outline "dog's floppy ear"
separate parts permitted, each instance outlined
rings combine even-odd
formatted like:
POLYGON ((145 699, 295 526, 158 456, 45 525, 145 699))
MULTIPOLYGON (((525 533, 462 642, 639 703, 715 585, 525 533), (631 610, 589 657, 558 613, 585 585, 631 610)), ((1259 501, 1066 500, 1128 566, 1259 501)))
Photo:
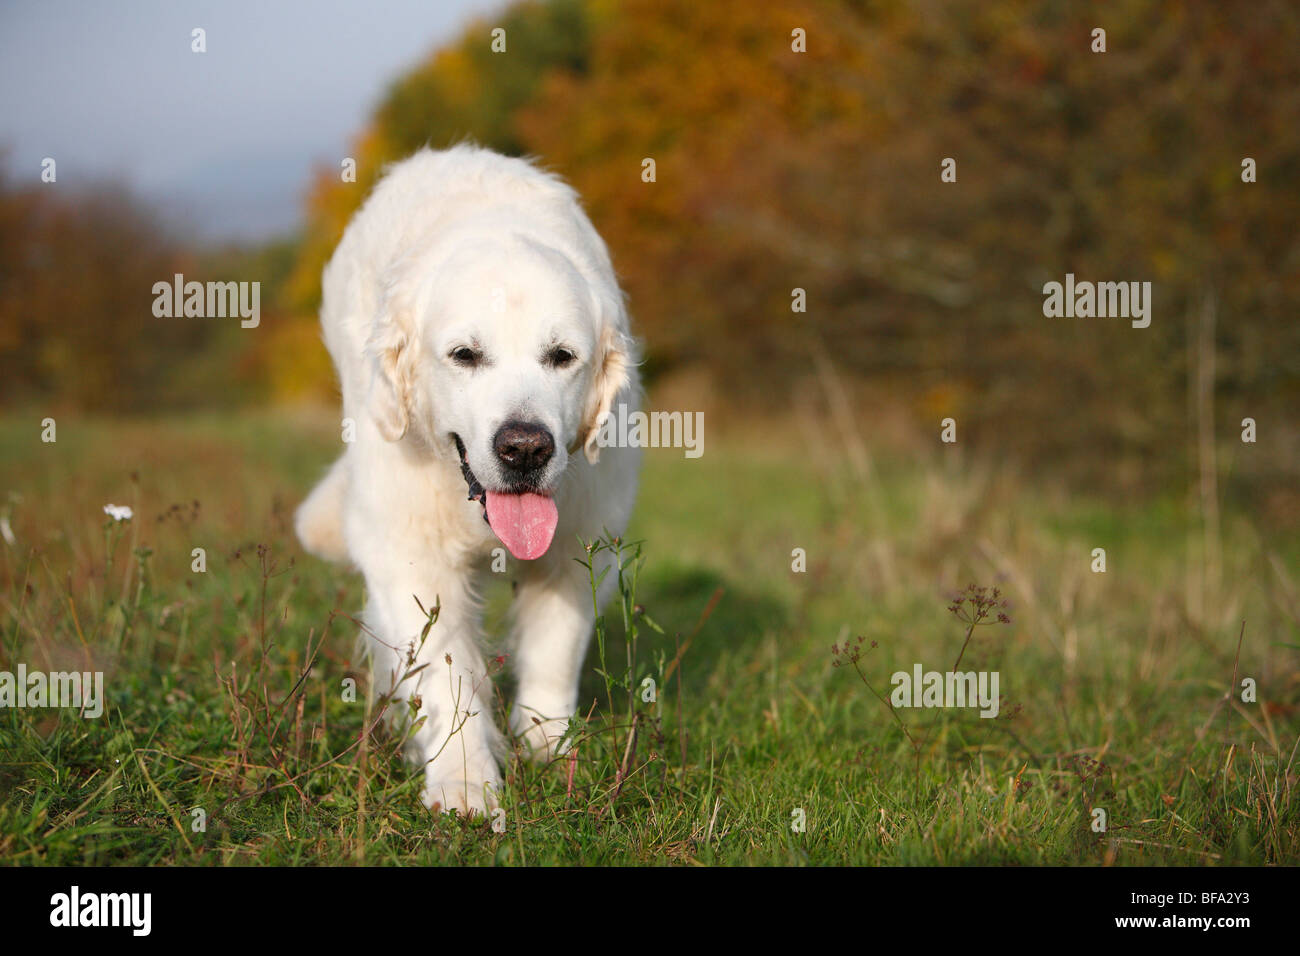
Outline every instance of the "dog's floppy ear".
POLYGON ((399 293, 397 283, 390 283, 385 298, 366 344, 366 353, 370 361, 372 375, 368 399, 369 411, 382 437, 389 442, 399 441, 408 430, 414 395, 416 357, 418 349, 412 303, 408 297, 399 293))
POLYGON ((634 343, 627 333, 628 321, 620 294, 614 297, 598 296, 598 306, 602 319, 595 360, 595 368, 579 435, 586 459, 594 465, 599 459, 600 450, 597 441, 601 430, 617 396, 630 382, 630 373, 636 361, 634 343))

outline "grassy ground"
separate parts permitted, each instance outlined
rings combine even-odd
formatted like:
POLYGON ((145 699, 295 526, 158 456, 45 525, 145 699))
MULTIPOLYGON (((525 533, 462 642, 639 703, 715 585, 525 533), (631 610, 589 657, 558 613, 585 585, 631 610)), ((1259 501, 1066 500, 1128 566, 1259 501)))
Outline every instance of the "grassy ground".
MULTIPOLYGON (((1210 541, 1179 499, 1132 502, 1089 500, 962 460, 958 449, 878 457, 778 426, 753 435, 712 436, 703 459, 651 450, 634 530, 646 558, 622 595, 637 641, 631 666, 620 605, 607 614, 605 679, 593 645, 575 756, 544 768, 511 761, 502 828, 433 816, 418 803, 419 775, 400 763, 354 650, 360 581, 300 553, 290 531, 291 510, 337 448, 327 420, 284 415, 124 424, 60 420, 57 444, 43 444, 33 420, 0 423, 0 493, 16 542, 0 544, 0 669, 103 669, 110 705, 98 721, 69 710, 0 709, 0 862, 82 864, 528 863, 915 864, 1009 863, 1150 864, 1297 863, 1300 852, 1296 757, 1300 676, 1295 539, 1230 511, 1210 541), (1001 589, 1011 622, 975 627, 961 667, 1000 673, 1000 717, 953 709, 893 710, 881 701, 896 670, 951 668, 968 629, 948 608, 953 593, 973 584, 1001 589), (1224 705, 1233 677, 1257 681, 1258 700, 1224 705), (111 524, 100 509, 108 502, 133 506, 133 520, 111 524), (1093 573, 1093 548, 1106 548, 1106 573, 1093 573), (207 572, 192 572, 193 548, 205 548, 207 572), (655 679, 657 700, 643 700, 643 678, 655 679), (806 552, 806 571, 792 571, 793 549, 806 552), (348 677, 359 686, 356 702, 343 699, 348 677)), ((489 653, 499 654, 507 581, 490 591, 489 653)), ((509 657, 497 683, 508 701, 509 657)))

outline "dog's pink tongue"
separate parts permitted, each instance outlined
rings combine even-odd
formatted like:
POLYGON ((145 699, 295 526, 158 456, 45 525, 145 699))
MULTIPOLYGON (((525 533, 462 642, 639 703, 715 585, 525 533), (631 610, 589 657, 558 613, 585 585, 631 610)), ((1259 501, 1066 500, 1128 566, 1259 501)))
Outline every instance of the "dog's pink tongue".
POLYGON ((510 494, 487 491, 486 496, 486 509, 488 521, 494 533, 517 559, 532 560, 543 555, 549 547, 558 524, 558 511, 553 499, 537 493, 510 494))

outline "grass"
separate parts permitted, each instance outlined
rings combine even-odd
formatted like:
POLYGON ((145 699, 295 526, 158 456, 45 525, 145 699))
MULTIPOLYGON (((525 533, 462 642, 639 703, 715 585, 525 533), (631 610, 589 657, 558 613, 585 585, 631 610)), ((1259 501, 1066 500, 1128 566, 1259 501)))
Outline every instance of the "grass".
MULTIPOLYGON (((0 544, 0 669, 104 670, 109 703, 102 719, 82 719, 75 710, 0 708, 0 862, 23 864, 1186 864, 1296 863, 1300 858, 1296 757, 1300 688, 1296 537, 1227 510, 1213 563, 1197 516, 1176 495, 1153 501, 1110 501, 1072 494, 935 450, 844 456, 814 431, 773 424, 760 435, 713 435, 703 459, 650 450, 636 519, 623 549, 623 579, 590 652, 573 755, 541 767, 512 759, 498 826, 432 815, 419 804, 420 775, 402 763, 356 650, 360 580, 300 553, 290 531, 291 510, 337 448, 328 421, 290 414, 125 423, 60 421, 57 444, 40 442, 39 418, 0 422, 1 504, 16 541, 0 544), (1000 673, 1001 713, 994 720, 960 709, 896 709, 887 702, 894 671, 947 670, 961 654, 963 668, 1000 673), (967 584, 1000 589, 1011 622, 973 628, 946 609, 967 584), (1226 700, 1235 677, 1257 682, 1257 701, 1226 700), (106 503, 131 505, 134 519, 116 524, 101 512, 106 503), (1107 572, 1091 571, 1095 547, 1106 548, 1107 572), (194 548, 205 548, 206 572, 193 572, 194 548)), ((488 590, 488 656, 500 656, 498 710, 509 700, 509 650, 501 643, 509 583, 499 579, 488 590)))

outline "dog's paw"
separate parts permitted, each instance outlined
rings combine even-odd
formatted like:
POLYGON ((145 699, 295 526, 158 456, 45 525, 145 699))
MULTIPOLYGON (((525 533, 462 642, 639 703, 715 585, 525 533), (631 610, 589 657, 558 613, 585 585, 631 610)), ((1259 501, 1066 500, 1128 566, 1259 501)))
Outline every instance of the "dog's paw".
POLYGON ((565 737, 568 727, 568 720, 562 718, 542 719, 533 715, 520 716, 514 723, 514 732, 526 756, 537 762, 546 762, 565 754, 569 748, 569 743, 565 737))
POLYGON ((464 780, 427 780, 422 792, 422 802, 434 812, 452 813, 472 819, 487 817, 499 804, 497 797, 499 782, 494 778, 478 783, 471 783, 464 780))
POLYGON ((480 784, 465 783, 464 780, 446 780, 446 782, 431 784, 425 787, 421 794, 421 798, 429 809, 436 813, 454 813, 461 817, 485 817, 497 808, 497 802, 491 794, 491 787, 480 784))

